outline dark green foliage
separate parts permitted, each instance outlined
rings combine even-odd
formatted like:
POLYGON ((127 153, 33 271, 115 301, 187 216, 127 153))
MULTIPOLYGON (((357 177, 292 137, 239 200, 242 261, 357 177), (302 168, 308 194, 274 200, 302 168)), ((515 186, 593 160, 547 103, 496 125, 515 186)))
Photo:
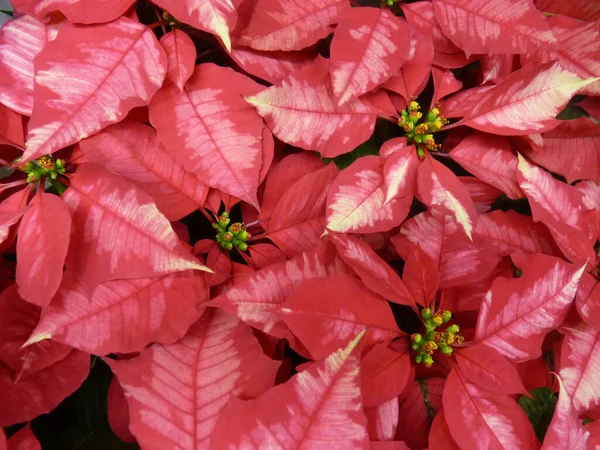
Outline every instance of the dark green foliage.
POLYGON ((533 398, 522 396, 518 402, 527 415, 534 429, 539 440, 543 441, 544 437, 551 422, 557 400, 557 395, 548 388, 545 387, 534 389, 530 392, 533 398))

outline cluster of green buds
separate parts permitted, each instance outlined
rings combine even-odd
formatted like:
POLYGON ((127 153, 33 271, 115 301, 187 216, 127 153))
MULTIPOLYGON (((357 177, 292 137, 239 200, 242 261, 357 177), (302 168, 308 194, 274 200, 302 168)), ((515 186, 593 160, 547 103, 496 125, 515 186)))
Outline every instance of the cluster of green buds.
POLYGON ((457 334, 459 331, 459 326, 455 324, 450 325, 443 331, 435 331, 438 327, 450 321, 452 317, 451 311, 445 310, 438 310, 434 315, 429 307, 421 311, 421 315, 425 322, 426 332, 424 336, 418 333, 411 335, 412 347, 416 354, 416 363, 422 363, 427 367, 431 367, 434 361, 433 356, 434 352, 438 351, 447 356, 453 353, 452 345, 460 344, 464 341, 464 337, 457 334))
POLYGON ((55 160, 50 156, 46 155, 39 158, 37 160, 28 162, 24 164, 19 164, 21 158, 18 158, 13 161, 13 165, 19 170, 28 174, 27 177, 27 181, 31 183, 36 182, 44 178, 48 178, 55 181, 59 174, 63 174, 65 170, 64 162, 60 159, 55 160))
POLYGON ((246 231, 244 223, 240 222, 237 222, 230 225, 231 218, 230 220, 228 212, 223 212, 219 217, 217 222, 212 225, 217 231, 216 239, 220 246, 227 250, 232 250, 234 246, 243 251, 247 250, 248 246, 247 241, 252 235, 246 231))
POLYGON ((406 109, 401 111, 401 116, 398 121, 399 126, 403 128, 406 134, 408 144, 415 143, 420 157, 424 156, 424 152, 423 148, 433 151, 438 151, 442 146, 436 143, 432 133, 439 131, 442 127, 448 123, 447 119, 440 115, 440 110, 436 107, 430 110, 423 121, 423 114, 420 110, 420 105, 412 99, 406 109))

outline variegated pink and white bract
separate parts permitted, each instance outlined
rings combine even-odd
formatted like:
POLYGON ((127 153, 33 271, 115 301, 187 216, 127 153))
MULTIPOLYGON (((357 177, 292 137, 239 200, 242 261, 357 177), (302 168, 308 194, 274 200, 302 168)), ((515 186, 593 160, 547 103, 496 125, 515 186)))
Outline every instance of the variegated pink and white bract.
POLYGON ((0 16, 0 144, 0 450, 123 448, 147 450, 297 449, 450 450, 591 450, 600 447, 600 112, 600 3, 592 0, 10 0, 14 10, 0 16))

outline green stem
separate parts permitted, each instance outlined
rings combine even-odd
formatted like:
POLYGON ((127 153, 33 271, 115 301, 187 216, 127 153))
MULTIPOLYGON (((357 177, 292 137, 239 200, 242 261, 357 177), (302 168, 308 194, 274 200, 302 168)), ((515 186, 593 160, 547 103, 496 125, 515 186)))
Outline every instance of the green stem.
POLYGON ((58 180, 54 180, 50 178, 48 178, 49 183, 55 188, 60 196, 66 191, 67 187, 67 186, 62 183, 62 182, 58 180))

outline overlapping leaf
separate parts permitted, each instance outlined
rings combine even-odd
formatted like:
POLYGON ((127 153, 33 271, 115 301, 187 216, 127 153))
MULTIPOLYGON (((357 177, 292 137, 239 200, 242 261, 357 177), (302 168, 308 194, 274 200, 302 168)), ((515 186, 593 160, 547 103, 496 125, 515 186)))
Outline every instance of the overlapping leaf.
POLYGON ((0 30, 0 80, 0 103, 22 114, 31 115, 33 104, 34 74, 34 59, 46 44, 47 38, 46 25, 29 16, 24 16, 6 23, 0 30))
POLYGON ((274 84, 278 83, 290 74, 301 70, 305 67, 313 62, 316 56, 315 52, 310 50, 293 52, 289 51, 267 52, 256 50, 246 47, 237 47, 233 46, 231 53, 232 59, 246 72, 274 84))
POLYGON ((73 222, 73 232, 66 261, 67 266, 84 286, 91 291, 102 282, 115 279, 140 278, 182 271, 188 269, 209 270, 184 249, 167 219, 160 213, 148 195, 130 183, 94 164, 79 165, 77 173, 73 176, 71 186, 62 197, 69 208, 73 222))
POLYGON ((10 338, 1 337, 2 355, 0 359, 0 426, 6 426, 30 420, 53 409, 65 398, 77 389, 88 375, 89 369, 89 355, 78 351, 72 351, 68 348, 56 343, 41 343, 30 349, 21 350, 25 335, 34 328, 37 314, 37 308, 22 301, 16 293, 17 289, 14 285, 4 291, 1 298, 3 306, 8 306, 12 315, 2 314, 3 319, 11 322, 3 324, 3 333, 10 333, 10 338))
POLYGON ((4 243, 4 247, 11 244, 15 234, 13 226, 20 220, 27 210, 27 203, 30 190, 28 189, 23 189, 7 197, 0 205, 0 244, 4 243))
POLYGON ((175 84, 182 91, 186 83, 192 75, 194 71, 196 56, 196 49, 192 40, 187 34, 180 30, 176 29, 168 33, 161 38, 160 43, 164 50, 167 56, 167 66, 166 79, 175 84))
POLYGON ((328 446, 343 448, 369 449, 369 442, 366 417, 362 409, 358 349, 359 335, 345 347, 336 351, 323 360, 315 363, 283 384, 275 387, 259 398, 250 401, 232 400, 219 417, 211 443, 216 448, 234 446, 254 449, 269 447, 285 449, 310 448, 321 445, 325 440, 328 446), (331 424, 340 424, 333 428, 331 424))
POLYGON ((595 20, 600 18, 600 6, 592 2, 589 2, 585 0, 575 0, 571 1, 561 0, 535 0, 534 2, 537 8, 548 13, 559 14, 583 20, 595 20))
POLYGON ((576 410, 574 409, 572 401, 559 377, 559 398, 557 403, 552 421, 546 434, 542 448, 545 449, 557 449, 567 448, 575 450, 586 450, 589 437, 589 432, 585 431, 582 423, 576 410))
POLYGON ((534 7, 531 0, 516 0, 508 2, 504 0, 493 0, 489 1, 477 0, 466 3, 456 0, 434 0, 433 4, 436 17, 445 35, 468 55, 473 54, 524 53, 553 48, 557 41, 541 13, 534 7))
POLYGON ((45 308, 56 292, 61 282, 64 264, 68 249, 71 230, 71 217, 68 208, 60 198, 40 191, 34 200, 32 205, 25 214, 21 223, 17 249, 19 256, 16 275, 16 279, 21 297, 29 302, 45 308))
POLYGON ((519 156, 517 177, 521 188, 526 195, 530 203, 534 220, 544 223, 550 230, 558 245, 568 259, 574 262, 583 262, 594 259, 593 247, 598 235, 598 216, 596 211, 584 208, 583 199, 580 192, 575 188, 557 180, 537 166, 531 164, 524 158, 519 156))
MULTIPOLYGON (((598 31, 595 22, 583 22, 560 15, 555 15, 548 18, 547 22, 552 32, 560 44, 554 49, 521 56, 521 61, 525 64, 532 62, 539 63, 554 61, 559 61, 563 68, 583 78, 594 78, 600 76, 600 62, 597 55, 600 50, 600 43, 598 39, 598 31)), ((600 83, 596 82, 584 88, 582 92, 587 94, 594 95, 600 94, 600 83)))
POLYGON ((393 302, 410 306, 416 307, 413 297, 396 272, 380 257, 375 252, 367 243, 349 235, 332 232, 330 234, 332 241, 343 260, 347 264, 353 269, 367 287, 385 298, 393 302))
POLYGON ((383 169, 385 198, 384 205, 393 199, 413 195, 416 191, 417 182, 416 179, 419 160, 414 146, 407 146, 404 138, 398 138, 387 141, 379 151, 384 161, 383 169))
POLYGON ((574 299, 579 282, 585 267, 577 268, 553 257, 542 255, 521 255, 512 256, 515 263, 523 272, 523 277, 515 279, 496 279, 484 299, 478 319, 475 340, 495 349, 508 358, 515 361, 524 361, 541 356, 541 344, 546 334, 560 324, 565 318, 574 299))
POLYGON ((515 366, 495 350, 479 345, 474 345, 466 348, 459 349, 455 354, 457 363, 460 370, 465 379, 483 389, 495 394, 522 394, 526 392, 515 366))
POLYGON ((124 122, 109 127, 96 135, 81 141, 80 148, 89 161, 103 166, 114 173, 133 183, 151 196, 159 210, 170 220, 178 220, 194 211, 204 204, 209 189, 196 175, 174 159, 158 139, 155 130, 145 125, 132 122, 124 122))
POLYGON ((42 450, 41 445, 37 438, 31 429, 30 424, 28 424, 22 428, 16 433, 8 440, 8 447, 6 447, 6 450, 42 450))
POLYGON ((368 423, 368 430, 371 441, 388 441, 394 438, 398 421, 398 417, 399 407, 397 397, 373 408, 364 408, 368 423))
POLYGON ((396 398, 402 392, 409 380, 412 373, 411 368, 410 356, 408 351, 397 351, 384 344, 377 344, 361 359, 361 388, 363 396, 363 406, 366 408, 374 407, 396 398))
POLYGON ((72 25, 62 26, 56 39, 45 46, 35 61, 34 107, 27 137, 27 149, 23 157, 24 161, 50 153, 77 142, 124 118, 129 111, 135 107, 147 105, 162 83, 165 77, 167 63, 165 54, 151 31, 140 23, 122 17, 110 23, 83 28, 72 25), (100 53, 105 56, 100 59, 95 56, 100 53))
POLYGON ((276 311, 310 353, 313 359, 321 359, 364 329, 368 329, 364 339, 366 344, 393 339, 401 334, 394 320, 392 312, 385 299, 367 290, 361 282, 352 276, 345 274, 306 280, 295 289, 284 304, 276 311))
POLYGON ((569 183, 579 180, 592 180, 600 184, 600 126, 591 119, 582 118, 562 122, 557 128, 543 134, 543 152, 530 151, 526 154, 531 160, 553 172, 563 175, 569 183))
POLYGON ((4 290, 0 296, 0 325, 0 363, 13 371, 15 382, 47 368, 63 359, 71 353, 72 349, 59 343, 49 341, 22 348, 36 324, 40 316, 39 307, 24 302, 19 296, 16 285, 11 285, 4 290))
POLYGON ((231 51, 231 44, 230 33, 233 29, 237 18, 236 10, 231 0, 156 0, 154 3, 165 9, 177 19, 194 27, 215 34, 219 38, 227 50, 231 51))
POLYGON ((143 448, 152 449, 179 448, 192 450, 208 448, 219 441, 219 435, 213 431, 219 413, 232 396, 257 396, 272 386, 279 363, 265 356, 250 327, 224 312, 210 308, 181 340, 169 346, 154 345, 132 360, 109 362, 127 396, 130 410, 130 430, 143 448))
POLYGON ((486 182, 501 190, 512 199, 521 198, 523 195, 518 185, 517 178, 517 157, 512 152, 509 140, 501 136, 494 136, 476 132, 460 142, 450 153, 450 157, 481 180, 486 182))
POLYGON ((249 21, 236 40, 237 44, 250 47, 257 50, 271 51, 276 50, 301 50, 313 44, 318 40, 327 36, 333 29, 333 24, 337 23, 340 14, 349 9, 351 4, 346 0, 309 0, 305 2, 282 2, 278 0, 257 0, 249 21))
POLYGON ((69 272, 65 273, 63 282, 57 295, 47 309, 43 312, 38 325, 30 338, 30 342, 48 338, 94 354, 125 353, 139 351, 152 342, 170 344, 183 336, 187 330, 200 316, 203 309, 203 304, 208 298, 208 292, 204 275, 196 271, 184 271, 150 278, 109 281, 99 285, 91 296, 87 296, 82 287, 69 272))
POLYGON ((468 192, 465 188, 452 172, 452 171, 429 155, 424 159, 419 167, 417 175, 418 197, 425 204, 438 210, 442 213, 452 216, 456 222, 463 230, 468 237, 472 240, 472 233, 476 223, 477 213, 468 192))
POLYGON ((308 251, 301 254, 284 263, 280 263, 269 266, 254 273, 222 295, 217 297, 211 301, 210 305, 218 307, 237 316, 250 325, 272 335, 280 337, 289 336, 289 331, 279 316, 270 311, 273 308, 282 305, 298 285, 307 279, 330 276, 347 273, 347 269, 331 243, 324 243, 308 251))
POLYGON ((286 256, 292 257, 317 245, 324 228, 327 193, 338 172, 334 163, 316 171, 305 175, 288 188, 279 200, 273 211, 266 230, 268 238, 280 248, 286 256))
POLYGON ((425 212, 415 216, 404 223, 398 235, 392 238, 392 242, 402 258, 407 260, 413 257, 417 244, 423 252, 432 259, 439 275, 439 288, 476 282, 485 278, 494 270, 500 259, 486 248, 473 243, 465 234, 463 229, 458 226, 450 216, 442 217, 437 213, 425 212))
POLYGON ((134 0, 49 0, 41 2, 34 0, 11 0, 12 5, 18 10, 43 21, 49 20, 53 12, 59 12, 65 15, 70 22, 75 23, 91 24, 109 22, 123 15, 134 4, 134 0))
POLYGON ((446 420, 444 411, 442 410, 441 412, 437 413, 432 422, 429 437, 429 450, 458 450, 460 449, 452 437, 446 420))
POLYGON ((565 338, 561 346, 559 370, 559 375, 566 393, 571 399, 575 410, 581 413, 596 408, 600 405, 600 396, 595 388, 596 381, 600 375, 600 336, 597 329, 581 322, 577 326, 565 328, 565 338))
POLYGON ((313 64, 296 73, 291 74, 279 83, 252 96, 245 98, 247 102, 256 107, 257 111, 265 120, 274 135, 285 142, 307 150, 317 150, 325 157, 334 157, 350 151, 369 138, 374 129, 376 118, 379 113, 395 114, 391 104, 383 92, 375 92, 348 102, 340 107, 336 107, 328 69, 328 60, 319 57, 313 64))
POLYGON ((265 181, 265 186, 262 198, 261 207, 258 218, 261 225, 264 229, 268 229, 270 219, 275 208, 286 191, 305 175, 316 171, 324 167, 323 161, 315 155, 305 152, 288 155, 272 167, 265 181))
POLYGON ((385 88, 401 95, 404 101, 408 102, 409 98, 416 96, 424 89, 428 79, 434 55, 434 46, 432 40, 412 27, 409 27, 409 36, 410 46, 408 55, 408 59, 401 67, 398 73, 391 77, 391 79, 384 84, 385 88))
POLYGON ((176 160, 208 185, 258 207, 256 194, 262 162, 262 140, 263 122, 253 109, 243 101, 241 95, 248 95, 260 89, 260 85, 228 68, 222 68, 213 64, 201 64, 196 70, 181 92, 175 85, 167 83, 155 96, 150 106, 150 121, 157 130, 160 139, 176 160))
POLYGON ((554 256, 555 252, 551 237, 543 225, 534 223, 530 217, 519 214, 511 210, 505 212, 498 210, 480 216, 474 232, 474 241, 482 246, 487 246, 500 256, 508 256, 515 252, 540 253, 554 256))
POLYGON ((394 75, 408 58, 409 52, 409 43, 408 26, 385 9, 365 8, 352 8, 339 16, 339 24, 331 44, 331 56, 329 69, 333 87, 333 93, 338 105, 342 105, 370 91, 394 75))
POLYGON ((595 278, 589 272, 582 275, 576 295, 576 306, 579 313, 586 323, 593 327, 598 328, 595 318, 599 311, 600 305, 600 281, 595 278))
POLYGON ((433 4, 427 1, 419 1, 402 5, 402 10, 406 17, 407 22, 415 29, 419 32, 431 37, 436 51, 450 54, 460 50, 450 41, 441 28, 435 14, 433 4))
POLYGON ((524 135, 546 131, 556 127, 560 122, 555 117, 566 105, 572 96, 595 81, 595 79, 584 79, 562 68, 559 63, 546 63, 546 64, 526 66, 506 77, 501 83, 485 92, 480 99, 459 124, 466 125, 479 130, 501 135, 524 135))
POLYGON ((448 376, 443 396, 444 410, 452 413, 445 416, 450 433, 460 448, 482 448, 503 450, 508 448, 535 449, 539 446, 532 427, 524 413, 514 400, 509 396, 488 393, 467 381, 454 370, 448 376))
POLYGON ((377 156, 367 156, 357 160, 347 168, 340 172, 329 190, 327 202, 326 227, 332 231, 343 232, 365 232, 388 231, 402 222, 407 215, 412 201, 412 195, 392 200, 384 204, 385 199, 383 170, 381 158, 377 156))

